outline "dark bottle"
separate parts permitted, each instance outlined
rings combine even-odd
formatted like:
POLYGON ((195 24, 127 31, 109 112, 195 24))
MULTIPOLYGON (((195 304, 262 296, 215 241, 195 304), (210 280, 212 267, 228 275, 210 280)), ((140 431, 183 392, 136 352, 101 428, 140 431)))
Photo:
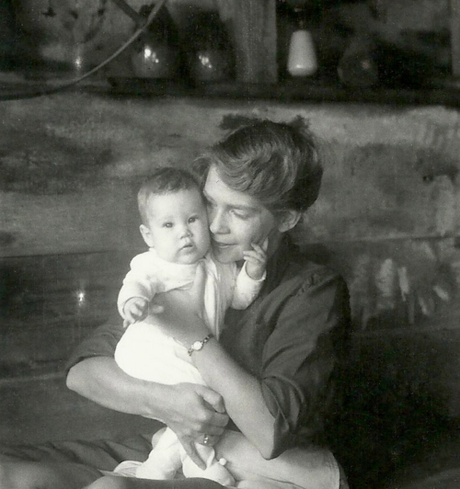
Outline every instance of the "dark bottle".
MULTIPOLYGON (((180 77, 181 65, 178 30, 167 8, 163 6, 151 23, 147 31, 143 33, 135 43, 131 57, 133 71, 136 77, 143 78, 168 79, 172 79, 180 77)), ((142 17, 146 18, 153 6, 143 6, 139 12, 142 17)))
POLYGON ((186 28, 184 34, 184 39, 187 43, 186 49, 190 76, 193 82, 198 83, 220 82, 232 80, 234 77, 235 65, 233 48, 226 27, 221 21, 217 12, 197 12, 191 18, 189 24, 186 28))
POLYGON ((348 87, 365 88, 373 87, 379 83, 379 70, 376 41, 369 35, 360 35, 356 34, 351 40, 338 64, 338 75, 341 82, 348 87))

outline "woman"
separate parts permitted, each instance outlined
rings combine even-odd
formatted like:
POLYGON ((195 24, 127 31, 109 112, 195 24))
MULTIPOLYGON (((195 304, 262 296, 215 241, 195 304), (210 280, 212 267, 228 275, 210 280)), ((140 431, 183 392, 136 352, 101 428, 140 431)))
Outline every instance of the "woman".
MULTIPOLYGON (((218 456, 227 459, 229 469, 238 481, 237 487, 244 489, 299 487, 337 489, 346 485, 333 456, 324 445, 327 436, 326 423, 334 405, 334 383, 344 349, 348 323, 348 293, 344 281, 328 269, 308 262, 291 243, 287 233, 295 227, 303 214, 316 200, 321 182, 322 169, 313 137, 305 127, 267 121, 253 121, 234 132, 203 155, 198 161, 203 177, 215 258, 224 263, 242 260, 243 251, 251 248, 251 243, 262 243, 268 238, 267 279, 259 296, 246 311, 230 311, 220 343, 213 339, 203 343, 209 332, 200 315, 200 283, 190 291, 170 295, 168 299, 174 307, 165 306, 164 319, 168 321, 170 334, 185 345, 196 345, 191 357, 209 387, 186 384, 171 386, 150 383, 130 378, 117 367, 113 358, 114 348, 122 333, 121 325, 112 323, 102 327, 80 346, 72 359, 67 379, 69 388, 109 408, 163 420, 177 435, 186 450, 196 463, 203 464, 194 450, 194 442, 213 444, 218 456)), ((163 487, 167 482, 114 478, 112 487, 163 487)), ((75 466, 72 487, 81 487, 101 475, 75 466)), ((14 480, 14 467, 6 467, 7 476, 14 480)), ((59 479, 52 467, 48 466, 43 470, 59 479)), ((59 488, 59 481, 46 487, 59 488)), ((65 486, 70 488, 68 471, 65 486)), ((194 485, 195 480, 181 482, 194 485)), ((98 481, 90 487, 98 488, 98 481)))

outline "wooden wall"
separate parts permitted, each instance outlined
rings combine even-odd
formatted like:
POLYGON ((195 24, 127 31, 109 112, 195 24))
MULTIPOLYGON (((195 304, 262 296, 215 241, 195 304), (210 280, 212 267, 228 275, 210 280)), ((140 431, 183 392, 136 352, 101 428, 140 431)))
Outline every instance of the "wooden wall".
MULTIPOLYGON (((460 111, 441 107, 403 107, 383 105, 322 104, 205 100, 178 98, 114 98, 108 95, 74 93, 0 103, 0 306, 0 388, 10 392, 13 379, 42 379, 61 371, 72 347, 114 311, 116 293, 131 256, 144 248, 138 233, 135 193, 139 182, 155 164, 187 166, 205 146, 219 139, 243 117, 267 117, 282 121, 304 116, 323 143, 326 165, 322 194, 296 234, 296 239, 314 259, 334 265, 346 276, 351 292, 355 355, 362 355, 362 344, 375 353, 369 361, 379 364, 393 362, 398 369, 421 370, 422 376, 417 385, 426 393, 440 399, 436 409, 453 416, 460 414, 458 352, 460 348, 458 292, 460 280, 460 254, 459 250, 460 208, 458 170, 460 166, 460 111), (425 366, 427 350, 432 353, 431 369, 425 366), (397 344, 401 354, 389 356, 397 344)), ((11 440, 20 419, 12 417, 7 430, 0 421, 0 435, 11 440)), ((13 411, 7 396, 1 396, 0 413, 13 411)), ((44 434, 28 433, 25 438, 42 439, 44 434)), ((61 373, 61 383, 59 389, 65 391, 61 373)))

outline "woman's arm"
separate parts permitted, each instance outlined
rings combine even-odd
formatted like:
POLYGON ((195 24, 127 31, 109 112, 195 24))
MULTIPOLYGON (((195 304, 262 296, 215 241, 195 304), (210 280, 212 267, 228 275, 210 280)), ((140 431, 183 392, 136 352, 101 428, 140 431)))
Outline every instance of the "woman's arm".
POLYGON ((201 441, 205 433, 217 437, 221 435, 228 421, 228 417, 225 413, 221 396, 212 390, 204 386, 186 383, 173 385, 165 385, 141 380, 130 377, 120 369, 113 358, 107 357, 93 357, 83 360, 70 368, 67 378, 67 385, 70 389, 91 400, 108 408, 123 412, 161 420, 175 432, 190 457, 199 465, 204 465, 195 449, 195 440, 201 441))
POLYGON ((224 400, 226 412, 235 424, 248 439, 258 450, 264 458, 271 458, 274 448, 274 418, 269 411, 262 393, 262 388, 259 380, 245 371, 230 357, 216 340, 211 340, 202 350, 192 353, 193 362, 200 372, 208 386, 220 393, 224 400))
POLYGON ((120 369, 112 357, 93 357, 80 362, 70 369, 67 378, 67 384, 68 388, 93 401, 108 408, 123 412, 161 420, 173 429, 176 427, 180 434, 190 436, 196 431, 203 433, 206 428, 209 435, 220 435, 228 420, 227 416, 220 414, 223 410, 222 398, 219 394, 205 387, 193 384, 185 384, 168 385, 145 381, 131 377, 120 369), (209 413, 206 403, 212 406, 214 410, 209 413))
POLYGON ((140 415, 150 418, 162 419, 160 398, 168 398, 168 386, 151 383, 130 377, 119 368, 113 358, 100 356, 84 359, 69 369, 67 380, 67 387, 81 395, 105 407, 126 413, 140 415))

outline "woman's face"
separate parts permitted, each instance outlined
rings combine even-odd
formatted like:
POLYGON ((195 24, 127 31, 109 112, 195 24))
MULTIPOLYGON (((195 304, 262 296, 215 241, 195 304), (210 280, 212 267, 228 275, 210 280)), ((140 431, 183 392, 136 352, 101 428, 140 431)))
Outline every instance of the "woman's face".
POLYGON ((255 198, 239 191, 233 190, 221 180, 215 168, 210 167, 204 188, 204 195, 207 202, 209 222, 211 235, 211 243, 215 258, 222 263, 227 263, 243 260, 243 251, 252 249, 251 244, 255 243, 262 245, 265 239, 269 237, 269 253, 280 236, 277 226, 277 222, 273 214, 255 198))

